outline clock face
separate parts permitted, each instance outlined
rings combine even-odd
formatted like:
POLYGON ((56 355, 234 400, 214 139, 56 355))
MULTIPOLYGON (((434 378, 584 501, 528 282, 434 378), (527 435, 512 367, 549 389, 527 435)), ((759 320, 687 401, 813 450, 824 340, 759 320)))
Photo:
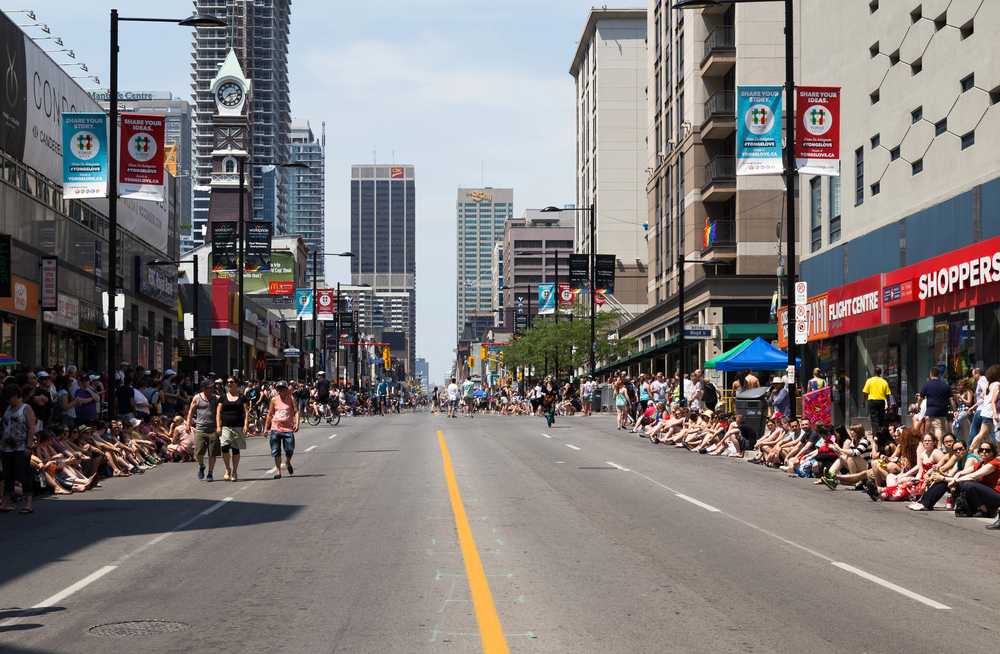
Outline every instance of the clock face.
POLYGON ((217 100, 220 105, 227 107, 235 107, 243 100, 243 89, 241 85, 234 81, 226 81, 219 86, 217 90, 217 100))

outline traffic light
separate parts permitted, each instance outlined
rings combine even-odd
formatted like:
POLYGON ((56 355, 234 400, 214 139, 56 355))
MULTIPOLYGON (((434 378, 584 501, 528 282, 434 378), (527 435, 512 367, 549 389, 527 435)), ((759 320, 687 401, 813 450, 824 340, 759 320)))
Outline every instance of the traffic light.
POLYGON ((480 349, 480 360, 485 361, 487 360, 488 356, 488 350, 486 346, 481 344, 480 349))
POLYGON ((387 370, 391 369, 391 353, 390 348, 387 346, 383 348, 383 360, 384 368, 387 370))
POLYGON ((470 372, 472 371, 475 365, 475 360, 474 356, 470 354, 467 359, 468 369, 469 367, 470 372))
POLYGON ((501 368, 504 364, 504 351, 501 350, 498 354, 498 361, 501 368))

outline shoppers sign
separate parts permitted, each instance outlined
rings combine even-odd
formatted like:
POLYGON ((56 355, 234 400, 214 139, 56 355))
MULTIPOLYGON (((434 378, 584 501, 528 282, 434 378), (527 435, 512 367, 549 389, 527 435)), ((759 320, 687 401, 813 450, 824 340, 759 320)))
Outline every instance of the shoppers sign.
POLYGON ((107 114, 102 113, 63 113, 62 120, 63 181, 63 195, 65 199, 107 197, 108 169, 107 114))
POLYGON ((736 175, 752 175, 779 174, 783 172, 781 139, 782 135, 782 94, 783 90, 781 86, 737 86, 737 120, 736 175))
POLYGON ((796 165, 799 173, 815 175, 840 176, 839 130, 840 126, 840 87, 796 87, 796 111, 799 122, 796 132, 795 147, 796 165))
POLYGON ((119 197, 140 200, 164 201, 164 163, 165 117, 158 115, 124 113, 120 115, 119 182, 119 197))
POLYGON ((554 314, 556 300, 554 283, 542 283, 537 285, 538 299, 538 309, 537 314, 544 315, 554 314))

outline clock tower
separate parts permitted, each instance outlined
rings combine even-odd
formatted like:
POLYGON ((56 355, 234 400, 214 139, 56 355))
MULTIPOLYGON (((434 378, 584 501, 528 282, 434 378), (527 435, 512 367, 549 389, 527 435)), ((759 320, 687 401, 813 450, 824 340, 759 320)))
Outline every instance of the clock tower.
POLYGON ((249 221, 252 211, 252 195, 250 188, 252 173, 250 169, 249 146, 251 142, 250 124, 251 82, 244 73, 234 50, 230 49, 210 87, 216 110, 213 120, 213 141, 211 191, 208 220, 209 226, 206 241, 211 238, 211 224, 220 221, 237 221, 239 201, 239 160, 244 159, 244 218, 249 221))

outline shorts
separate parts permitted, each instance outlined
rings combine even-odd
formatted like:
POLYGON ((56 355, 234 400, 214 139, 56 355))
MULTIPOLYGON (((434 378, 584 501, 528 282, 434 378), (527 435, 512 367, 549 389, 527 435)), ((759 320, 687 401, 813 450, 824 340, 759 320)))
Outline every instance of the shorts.
POLYGON ((221 454, 220 442, 218 432, 205 432, 196 429, 194 433, 195 447, 196 457, 203 458, 207 451, 209 456, 216 457, 221 454))
POLYGON ((470 396, 471 397, 466 397, 464 400, 466 405, 470 406, 474 406, 475 398, 470 396))
POLYGON ((293 432, 285 432, 273 430, 269 433, 268 439, 271 450, 272 457, 279 457, 283 449, 286 457, 290 457, 293 455, 295 446, 295 437, 293 432))
POLYGON ((224 450, 231 448, 238 450, 242 450, 246 449, 246 440, 243 432, 241 429, 223 426, 221 432, 220 444, 224 450))

